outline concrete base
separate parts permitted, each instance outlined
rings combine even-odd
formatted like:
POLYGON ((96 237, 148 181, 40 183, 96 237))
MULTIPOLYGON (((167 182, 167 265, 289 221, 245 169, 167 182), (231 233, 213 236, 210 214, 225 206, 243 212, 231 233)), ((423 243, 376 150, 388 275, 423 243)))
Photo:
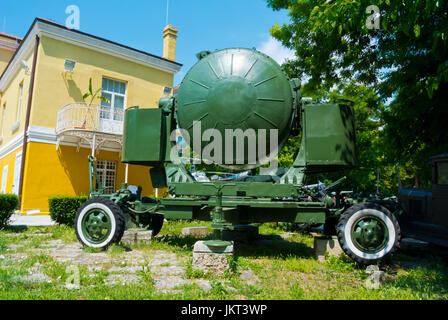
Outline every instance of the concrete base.
POLYGON ((188 236, 196 238, 203 238, 209 235, 210 233, 207 227, 188 227, 182 229, 182 236, 188 236))
POLYGON ((30 215, 26 216, 17 214, 13 214, 10 219, 9 221, 9 225, 15 227, 26 226, 24 227, 39 226, 49 226, 56 225, 56 224, 51 218, 49 215, 30 215))
POLYGON ((123 238, 122 236, 121 242, 125 245, 146 244, 151 243, 152 239, 152 230, 134 229, 127 229, 124 233, 123 238))
POLYGON ((314 243, 315 257, 320 261, 325 261, 325 256, 327 252, 329 254, 327 255, 340 256, 343 252, 343 251, 336 236, 330 237, 319 237, 315 236, 314 239, 314 243))
POLYGON ((213 249, 204 244, 204 241, 197 241, 194 246, 193 257, 193 261, 192 265, 194 270, 200 270, 204 272, 210 272, 217 275, 222 275, 226 270, 230 268, 231 259, 228 258, 233 258, 234 249, 233 244, 224 248, 220 249, 213 249))
POLYGON ((234 230, 224 230, 222 233, 222 240, 226 241, 243 242, 251 242, 257 240, 259 237, 259 230, 258 226, 248 225, 236 225, 238 226, 234 226, 234 230))

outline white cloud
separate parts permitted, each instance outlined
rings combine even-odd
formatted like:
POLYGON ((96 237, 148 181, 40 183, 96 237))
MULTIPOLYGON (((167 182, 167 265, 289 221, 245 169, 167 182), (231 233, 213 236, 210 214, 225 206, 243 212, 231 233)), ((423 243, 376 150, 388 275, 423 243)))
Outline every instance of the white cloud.
POLYGON ((286 59, 293 59, 295 56, 294 51, 282 46, 280 42, 271 37, 269 37, 266 41, 262 42, 258 48, 257 49, 262 52, 269 56, 273 59, 280 64, 284 63, 286 59))

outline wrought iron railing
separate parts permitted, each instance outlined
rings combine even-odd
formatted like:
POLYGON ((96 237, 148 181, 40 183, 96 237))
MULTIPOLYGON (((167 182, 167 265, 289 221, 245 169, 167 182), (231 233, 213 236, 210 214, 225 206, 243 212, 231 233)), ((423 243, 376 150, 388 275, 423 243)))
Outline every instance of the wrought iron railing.
POLYGON ((60 134, 64 132, 73 131, 92 131, 118 135, 123 135, 123 117, 124 115, 123 110, 118 110, 103 106, 97 105, 90 105, 86 103, 71 103, 59 109, 57 116, 56 134, 60 134))

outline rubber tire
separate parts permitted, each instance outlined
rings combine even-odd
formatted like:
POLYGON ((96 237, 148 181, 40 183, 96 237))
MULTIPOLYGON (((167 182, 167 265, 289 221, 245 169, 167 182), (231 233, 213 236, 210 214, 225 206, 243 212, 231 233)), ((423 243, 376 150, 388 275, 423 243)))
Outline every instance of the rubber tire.
MULTIPOLYGON (((146 225, 142 226, 150 230, 152 230, 152 236, 156 236, 160 231, 163 225, 164 221, 164 215, 155 213, 150 214, 150 220, 151 221, 146 221, 146 225)), ((149 197, 142 197, 142 203, 156 203, 158 202, 154 199, 149 197)), ((145 220, 149 220, 149 219, 145 219, 145 220)))
POLYGON ((336 229, 339 243, 344 252, 352 259, 358 263, 366 265, 375 264, 385 259, 399 248, 401 237, 401 230, 398 222, 396 218, 389 210, 382 206, 374 203, 361 203, 353 206, 346 210, 340 217, 336 229), (388 227, 389 235, 394 234, 394 238, 389 240, 386 246, 387 250, 384 252, 380 252, 372 254, 364 253, 353 245, 352 239, 347 239, 346 236, 350 236, 350 231, 349 229, 346 235, 346 228, 351 228, 352 224, 362 216, 368 216, 370 212, 370 215, 374 214, 382 220, 386 225, 388 227), (363 210, 367 210, 365 212, 359 213, 358 212, 363 210))
POLYGON ((338 222, 338 219, 333 217, 329 218, 326 219, 324 226, 324 235, 327 236, 333 236, 337 234, 336 230, 336 226, 338 222))
POLYGON ((78 239, 83 245, 85 247, 89 247, 105 249, 109 246, 114 243, 119 243, 124 233, 126 226, 125 218, 123 213, 120 207, 114 202, 109 199, 105 198, 92 198, 84 203, 78 211, 75 220, 75 232, 78 239), (95 206, 101 206, 109 216, 112 222, 113 228, 111 235, 103 242, 99 244, 93 244, 88 242, 88 240, 83 237, 81 224, 83 213, 94 207, 95 206))
POLYGON ((153 213, 151 215, 151 221, 148 228, 150 230, 152 230, 152 236, 156 236, 161 230, 164 222, 164 216, 163 214, 153 213))
POLYGON ((153 213, 147 213, 143 215, 140 218, 141 227, 148 230, 152 230, 152 236, 156 236, 160 231, 163 225, 164 221, 164 216, 163 214, 153 213))

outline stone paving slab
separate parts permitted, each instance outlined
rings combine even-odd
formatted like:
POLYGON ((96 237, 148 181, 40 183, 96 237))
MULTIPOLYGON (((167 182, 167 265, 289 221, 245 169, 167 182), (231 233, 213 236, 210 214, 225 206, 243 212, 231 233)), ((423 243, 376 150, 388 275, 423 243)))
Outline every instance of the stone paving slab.
MULTIPOLYGON (((89 252, 83 249, 82 245, 77 242, 65 243, 60 240, 49 240, 42 243, 39 253, 47 255, 51 257, 57 262, 66 263, 68 267, 75 266, 83 266, 87 267, 89 274, 93 276, 96 271, 105 270, 110 273, 105 280, 106 285, 138 283, 142 281, 141 273, 145 268, 149 268, 151 272, 151 276, 154 280, 156 289, 163 292, 174 291, 176 287, 188 284, 196 284, 204 290, 209 290, 211 287, 210 281, 206 279, 186 279, 186 258, 180 257, 174 253, 161 250, 150 250, 130 249, 122 253, 115 254, 111 254, 107 252, 89 252)), ((17 280, 36 282, 42 283, 56 281, 45 275, 43 266, 37 263, 29 271, 26 275, 17 276, 17 280)), ((30 257, 31 252, 21 253, 13 252, 19 247, 11 243, 7 249, 6 253, 0 257, 1 262, 6 264, 8 260, 22 260, 30 257)))
POLYGON ((337 236, 334 236, 330 237, 314 237, 314 243, 315 257, 320 261, 325 261, 326 255, 326 254, 336 256, 340 256, 343 252, 342 248, 340 246, 337 236))
POLYGON ((31 215, 25 216, 17 214, 13 214, 10 219, 10 226, 49 226, 56 225, 56 224, 51 218, 49 215, 43 216, 31 215))
POLYGON ((210 233, 208 229, 208 227, 187 227, 182 229, 182 236, 189 236, 197 238, 203 238, 209 235, 210 233))

